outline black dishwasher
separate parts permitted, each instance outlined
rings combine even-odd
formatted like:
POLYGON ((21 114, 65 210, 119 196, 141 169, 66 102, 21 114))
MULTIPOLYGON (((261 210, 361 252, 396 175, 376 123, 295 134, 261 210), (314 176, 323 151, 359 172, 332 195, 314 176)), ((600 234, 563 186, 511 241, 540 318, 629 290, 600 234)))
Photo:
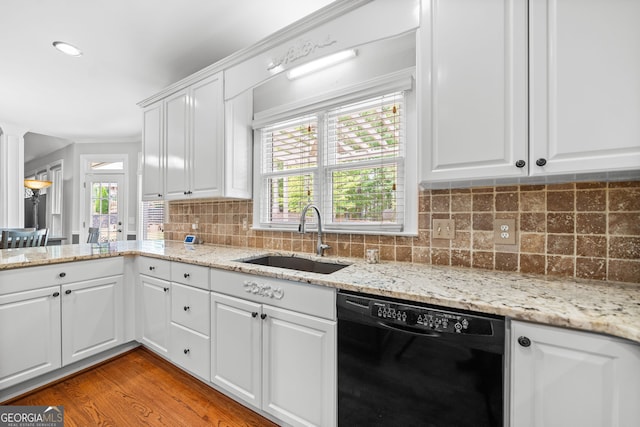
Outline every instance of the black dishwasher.
POLYGON ((465 427, 504 426, 504 373, 505 320, 501 317, 433 306, 394 299, 339 291, 338 296, 338 422, 340 427, 377 426, 465 427))

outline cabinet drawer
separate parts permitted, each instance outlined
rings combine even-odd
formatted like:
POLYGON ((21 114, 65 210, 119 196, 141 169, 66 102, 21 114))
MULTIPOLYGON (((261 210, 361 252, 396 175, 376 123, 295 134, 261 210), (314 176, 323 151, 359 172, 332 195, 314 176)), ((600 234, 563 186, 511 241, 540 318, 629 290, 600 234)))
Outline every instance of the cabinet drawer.
POLYGON ((173 362, 178 365, 200 377, 209 381, 210 363, 210 343, 209 338, 198 333, 185 328, 172 322, 170 333, 170 357, 173 362))
POLYGON ((201 333, 209 337, 209 314, 210 316, 209 303, 210 299, 207 291, 176 283, 172 283, 171 311, 171 320, 176 323, 201 333))
POLYGON ((74 262, 54 264, 50 265, 15 269, 0 271, 0 280, 2 284, 0 287, 0 295, 5 294, 36 289, 47 286, 60 285, 111 276, 122 275, 124 270, 124 262, 122 256, 116 257, 74 262))
POLYGON ((141 274, 166 280, 170 280, 171 274, 171 262, 169 261, 155 258, 145 257, 138 257, 138 270, 140 274, 141 274))
POLYGON ((175 262, 172 262, 171 269, 171 281, 180 283, 200 288, 205 290, 209 290, 209 268, 207 267, 188 264, 175 262))

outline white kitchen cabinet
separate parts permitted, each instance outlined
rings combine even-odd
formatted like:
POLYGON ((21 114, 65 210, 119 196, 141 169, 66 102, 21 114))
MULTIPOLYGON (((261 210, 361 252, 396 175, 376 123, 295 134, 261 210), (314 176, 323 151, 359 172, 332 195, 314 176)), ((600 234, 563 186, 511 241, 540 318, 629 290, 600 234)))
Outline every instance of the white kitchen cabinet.
POLYGON ((223 195, 224 151, 224 107, 222 73, 220 72, 170 96, 165 99, 166 165, 166 196, 167 200, 191 198, 218 197, 223 195))
POLYGON ((640 2, 625 0, 530 0, 530 145, 531 175, 540 175, 562 173, 610 171, 640 168, 640 2), (541 159, 546 162, 542 167, 535 164, 541 159))
POLYGON ((123 284, 123 275, 70 284, 62 286, 62 360, 65 365, 99 353, 124 342, 123 284))
POLYGON ((419 83, 421 87, 421 118, 423 181, 465 180, 490 177, 516 177, 527 176, 527 168, 514 166, 518 160, 527 160, 527 17, 526 2, 522 0, 484 0, 471 2, 463 0, 424 0, 419 40, 419 83))
POLYGON ((142 200, 162 200, 164 196, 164 165, 163 124, 164 102, 158 102, 145 108, 143 112, 143 118, 142 151, 143 155, 142 162, 142 200))
POLYGON ((140 331, 139 340, 145 345, 159 353, 164 355, 168 355, 168 343, 170 316, 170 283, 167 281, 147 276, 141 275, 139 279, 139 287, 140 303, 138 309, 140 316, 140 331))
POLYGON ((0 390, 67 365, 81 359, 116 346, 124 342, 123 258, 114 258, 34 267, 0 272, 0 343, 0 390))
POLYGON ((0 352, 0 390, 61 367, 61 322, 60 286, 52 286, 44 288, 9 294, 0 296, 0 341, 2 350, 0 352))
POLYGON ((424 0, 419 41, 419 60, 421 93, 422 179, 424 183, 497 179, 515 180, 529 176, 555 176, 640 169, 640 79, 640 30, 636 17, 640 15, 640 3, 623 0, 608 1, 544 0, 485 0, 474 2, 459 0, 424 0))
POLYGON ((171 262, 171 317, 169 343, 169 357, 176 364, 205 380, 210 380, 210 309, 209 286, 209 268, 201 266, 171 262))
POLYGON ((253 115, 253 90, 247 90, 233 98, 225 100, 225 139, 224 148, 225 164, 233 166, 224 168, 225 174, 224 180, 225 194, 228 197, 251 199, 252 195, 252 165, 253 131, 252 125, 253 115))
POLYGON ((521 427, 588 426, 605 427, 640 426, 640 345, 608 336, 554 327, 515 321, 511 321, 511 425, 521 427))
POLYGON ((302 426, 332 426, 336 424, 336 345, 335 290, 328 288, 236 273, 212 270, 212 288, 211 301, 211 382, 248 403, 271 414, 289 425, 302 426))
POLYGON ((137 260, 139 276, 137 284, 138 289, 137 296, 139 300, 137 315, 137 339, 145 346, 168 358, 170 319, 171 286, 170 282, 171 274, 171 261, 147 257, 138 257, 137 260))

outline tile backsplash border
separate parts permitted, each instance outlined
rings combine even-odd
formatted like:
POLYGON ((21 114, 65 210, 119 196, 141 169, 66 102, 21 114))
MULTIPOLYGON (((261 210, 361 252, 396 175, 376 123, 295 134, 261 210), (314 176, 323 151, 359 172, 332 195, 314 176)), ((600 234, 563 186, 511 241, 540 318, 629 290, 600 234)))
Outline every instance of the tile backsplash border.
MULTIPOLYGON (((419 228, 417 237, 327 233, 325 241, 331 246, 327 256, 364 258, 367 249, 379 249, 381 260, 455 266, 556 276, 640 283, 640 181, 619 182, 582 182, 563 184, 502 186, 439 190, 420 190, 419 195, 419 228), (496 218, 516 219, 516 245, 498 245, 493 242, 493 225, 496 218), (454 219, 456 227, 455 240, 435 239, 432 229, 432 219, 454 219)), ((251 230, 253 201, 204 200, 169 202, 168 221, 165 225, 165 239, 182 241, 191 231, 192 224, 198 223, 198 235, 205 243, 270 250, 314 253, 317 236, 313 233, 300 234, 289 232, 251 230), (247 230, 242 229, 245 219, 249 225, 247 230)))

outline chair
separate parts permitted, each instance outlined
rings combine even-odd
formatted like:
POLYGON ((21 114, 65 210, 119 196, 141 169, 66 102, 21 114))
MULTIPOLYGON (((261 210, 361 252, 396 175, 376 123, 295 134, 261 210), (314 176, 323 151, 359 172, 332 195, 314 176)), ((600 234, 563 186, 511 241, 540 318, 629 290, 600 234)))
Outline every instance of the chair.
POLYGON ((40 230, 30 231, 4 230, 2 233, 2 237, 0 247, 4 249, 32 247, 45 246, 48 241, 48 229, 42 229, 40 230))
POLYGON ((97 227, 89 227, 88 232, 87 244, 88 243, 98 243, 99 237, 99 228, 97 227))

